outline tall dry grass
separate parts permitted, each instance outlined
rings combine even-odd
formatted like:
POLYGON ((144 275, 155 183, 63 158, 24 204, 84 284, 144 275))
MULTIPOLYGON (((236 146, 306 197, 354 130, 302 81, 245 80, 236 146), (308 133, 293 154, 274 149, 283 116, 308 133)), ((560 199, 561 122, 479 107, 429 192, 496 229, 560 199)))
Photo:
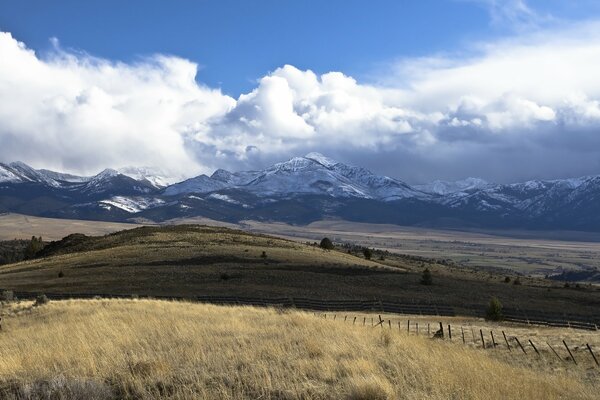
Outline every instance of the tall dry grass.
POLYGON ((317 318, 311 314, 245 307, 228 307, 150 300, 79 300, 55 302, 38 307, 23 304, 3 310, 5 317, 0 339, 0 397, 5 398, 56 398, 115 399, 119 398, 228 399, 504 399, 596 399, 599 387, 573 374, 525 369, 490 357, 485 352, 369 327, 354 327, 317 318))

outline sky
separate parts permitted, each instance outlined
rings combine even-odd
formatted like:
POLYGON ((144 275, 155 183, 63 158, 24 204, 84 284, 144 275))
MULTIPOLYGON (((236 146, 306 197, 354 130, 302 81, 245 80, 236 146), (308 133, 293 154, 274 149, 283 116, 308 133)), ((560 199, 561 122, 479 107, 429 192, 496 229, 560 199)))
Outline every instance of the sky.
POLYGON ((221 168, 231 170, 256 169, 313 151, 411 183, 479 177, 499 183, 538 179, 551 179, 600 174, 600 2, 588 0, 500 0, 290 1, 286 0, 204 1, 60 1, 0 0, 0 162, 23 161, 35 167, 89 175, 108 167, 144 166, 154 168, 176 180, 221 168))

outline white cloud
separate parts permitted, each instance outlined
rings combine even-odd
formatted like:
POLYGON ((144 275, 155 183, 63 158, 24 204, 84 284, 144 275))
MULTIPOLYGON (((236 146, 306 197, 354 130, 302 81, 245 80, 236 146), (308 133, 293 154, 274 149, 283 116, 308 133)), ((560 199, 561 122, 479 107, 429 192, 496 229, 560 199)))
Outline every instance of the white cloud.
POLYGON ((261 167, 266 163, 315 150, 411 181, 479 175, 490 180, 511 180, 536 177, 548 178, 600 172, 600 44, 600 24, 590 23, 576 27, 565 27, 553 32, 547 30, 478 46, 467 55, 402 60, 377 84, 364 84, 338 71, 319 75, 286 64, 258 80, 256 89, 235 99, 196 83, 196 64, 180 58, 160 55, 132 64, 117 63, 56 49, 51 58, 42 59, 7 34, 0 34, 0 160, 19 159, 41 167, 64 168, 74 172, 92 172, 102 168, 129 165, 147 165, 169 170, 173 174, 190 174, 219 167, 231 169, 261 167))
POLYGON ((202 169, 203 163, 186 149, 186 129, 192 124, 197 132, 212 117, 223 114, 233 106, 235 101, 215 90, 200 86, 195 81, 196 65, 186 60, 174 57, 156 56, 135 64, 115 63, 83 55, 76 55, 57 50, 50 59, 43 60, 7 33, 0 33, 0 160, 20 159, 38 166, 63 169, 84 173, 96 172, 105 167, 120 167, 128 165, 154 165, 176 175, 202 169))

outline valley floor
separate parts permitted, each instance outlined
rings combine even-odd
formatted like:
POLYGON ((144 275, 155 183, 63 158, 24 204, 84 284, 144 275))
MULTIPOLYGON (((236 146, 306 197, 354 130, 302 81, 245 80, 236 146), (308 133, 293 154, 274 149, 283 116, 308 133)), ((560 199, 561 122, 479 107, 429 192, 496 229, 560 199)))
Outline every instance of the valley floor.
POLYGON ((597 399, 598 388, 596 370, 587 366, 547 369, 545 361, 531 358, 525 363, 497 356, 497 351, 478 350, 446 341, 436 341, 396 331, 348 324, 297 311, 218 306, 150 300, 74 300, 53 302, 35 307, 29 302, 2 304, 3 324, 0 334, 0 397, 10 399, 25 398, 148 399, 161 398, 184 399, 195 398, 218 399, 458 399, 597 399))

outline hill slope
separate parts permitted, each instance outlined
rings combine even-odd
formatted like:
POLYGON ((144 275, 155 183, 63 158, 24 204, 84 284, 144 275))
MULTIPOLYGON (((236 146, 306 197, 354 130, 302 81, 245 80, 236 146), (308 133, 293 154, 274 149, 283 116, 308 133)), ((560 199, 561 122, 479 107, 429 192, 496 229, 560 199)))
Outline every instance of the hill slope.
MULTIPOLYGON (((320 294, 319 286, 327 288, 326 296, 335 295, 337 290, 331 281, 323 282, 323 277, 331 276, 376 274, 386 268, 378 263, 337 251, 329 251, 288 240, 219 227, 180 225, 161 227, 142 227, 97 237, 74 234, 48 245, 40 254, 42 258, 0 267, 0 287, 23 291, 39 291, 57 293, 145 294, 158 295, 191 296, 203 294, 232 294, 258 295, 289 294, 296 289, 320 294)), ((395 274, 403 270, 388 268, 387 274, 395 274)))
POLYGON ((170 398, 175 399, 347 399, 352 400, 421 399, 590 399, 597 398, 597 385, 592 377, 585 381, 583 368, 569 372, 552 371, 532 356, 526 369, 494 358, 495 351, 477 351, 455 344, 429 340, 392 331, 345 324, 317 318, 310 314, 243 307, 223 307, 164 301, 91 300, 58 302, 32 308, 24 304, 15 306, 5 320, 0 340, 0 397, 7 399, 34 398, 89 399, 106 400, 119 398, 144 399, 170 398))

